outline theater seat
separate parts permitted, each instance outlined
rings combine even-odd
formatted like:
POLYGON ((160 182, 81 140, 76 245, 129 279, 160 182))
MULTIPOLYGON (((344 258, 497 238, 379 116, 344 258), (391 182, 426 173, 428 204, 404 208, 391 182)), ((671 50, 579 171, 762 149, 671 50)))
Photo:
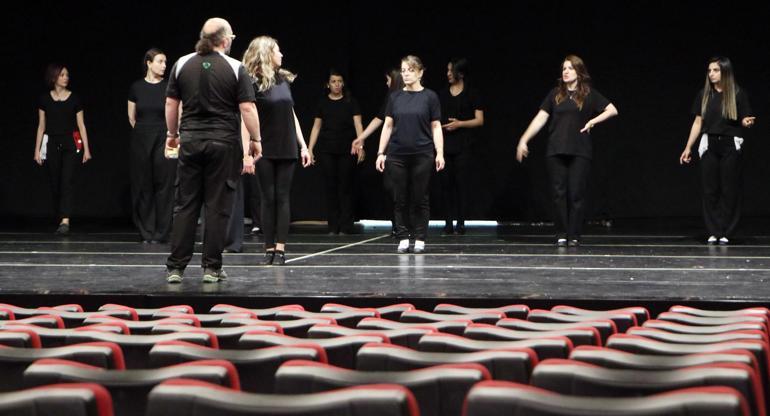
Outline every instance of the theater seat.
POLYGON ((19 348, 41 348, 41 343, 40 336, 34 331, 21 327, 13 329, 0 330, 0 345, 19 348))
POLYGON ((329 318, 312 318, 283 321, 266 321, 249 318, 226 318, 221 321, 221 327, 245 326, 250 325, 261 325, 267 322, 280 326, 283 334, 290 336, 302 338, 307 338, 307 333, 309 329, 315 325, 325 324, 332 325, 336 325, 336 320, 329 318))
POLYGON ((533 322, 549 323, 569 323, 600 320, 612 320, 615 324, 619 333, 623 333, 629 328, 637 325, 636 315, 632 313, 608 313, 588 315, 580 314, 571 314, 553 311, 534 309, 530 313, 527 319, 533 322))
POLYGON ((593 310, 585 309, 564 305, 558 305, 551 308, 551 311, 567 314, 585 316, 600 317, 608 315, 627 314, 634 314, 638 326, 639 325, 650 319, 650 314, 647 308, 639 306, 628 307, 606 310, 593 310))
POLYGON ((307 334, 309 339, 320 338, 330 338, 342 336, 359 335, 378 334, 386 336, 392 344, 400 345, 412 348, 416 348, 421 337, 425 334, 437 332, 435 329, 428 327, 421 327, 417 326, 399 329, 389 329, 391 330, 381 329, 377 330, 373 329, 359 329, 344 327, 336 325, 316 325, 311 327, 307 334))
POLYGON ((679 334, 653 328, 641 327, 632 327, 625 333, 628 335, 634 335, 670 343, 693 344, 710 344, 733 341, 750 340, 762 341, 768 344, 768 338, 767 333, 760 331, 753 330, 745 331, 736 331, 713 334, 679 334))
POLYGON ((151 320, 155 314, 159 311, 172 312, 178 314, 194 314, 194 309, 188 305, 172 305, 159 308, 133 308, 128 306, 116 304, 105 304, 99 307, 98 311, 127 310, 131 310, 135 311, 139 320, 151 320))
POLYGON ((751 330, 752 331, 765 331, 768 329, 760 322, 744 322, 722 325, 711 325, 707 326, 697 325, 688 325, 655 319, 645 322, 642 326, 646 328, 652 328, 662 330, 673 333, 688 334, 696 334, 703 335, 718 334, 728 332, 751 330))
MULTIPOLYGON (((266 321, 259 325, 247 325, 235 327, 212 327, 206 328, 206 331, 213 334, 217 337, 219 348, 230 349, 238 348, 240 337, 247 332, 260 331, 282 334, 282 328, 278 325, 272 322, 266 321)), ((198 328, 184 325, 164 324, 160 324, 152 328, 151 334, 159 334, 185 332, 191 331, 195 332, 199 330, 198 328)))
POLYGON ((0 415, 17 416, 25 415, 44 416, 113 416, 113 403, 109 392, 103 387, 97 384, 89 383, 71 383, 69 384, 57 384, 0 394, 0 415))
POLYGON ((726 317, 748 315, 756 315, 770 317, 770 309, 763 307, 757 307, 745 308, 734 310, 712 310, 700 309, 687 306, 675 305, 669 309, 669 312, 686 314, 695 316, 706 317, 726 317))
MULTIPOLYGON (((414 305, 407 303, 402 303, 400 304, 396 304, 373 308, 378 312, 380 318, 393 320, 398 319, 402 312, 415 309, 414 305)), ((354 307, 333 303, 326 303, 321 307, 321 312, 342 312, 361 309, 361 308, 354 307)), ((371 308, 363 308, 366 309, 373 309, 371 308)))
POLYGON ((65 305, 57 307, 42 307, 35 309, 23 308, 8 304, 0 304, 0 308, 8 309, 12 311, 16 319, 23 319, 41 315, 55 315, 61 317, 66 327, 71 328, 82 326, 84 320, 93 315, 107 315, 129 320, 137 320, 138 316, 134 310, 130 308, 126 309, 96 312, 82 312, 82 308, 77 305, 65 305))
POLYGON ((408 323, 376 318, 366 318, 357 323, 357 328, 362 329, 394 329, 417 328, 432 328, 439 332, 457 335, 462 335, 466 327, 472 323, 470 320, 465 320, 461 319, 432 322, 408 323))
POLYGON ((155 368, 193 361, 202 360, 225 360, 231 362, 237 369, 240 376, 241 388, 245 391, 263 393, 274 393, 274 374, 278 367, 285 362, 298 359, 327 363, 326 352, 319 346, 311 344, 306 345, 284 346, 271 347, 252 350, 223 350, 210 348, 181 341, 171 341, 156 344, 149 353, 151 366, 155 368))
POLYGON ((531 372, 538 361, 536 353, 530 348, 516 348, 489 350, 474 352, 425 352, 413 350, 405 347, 389 344, 373 344, 365 344, 358 352, 356 359, 356 369, 366 371, 404 371, 446 364, 455 364, 474 363, 482 365, 489 371, 492 379, 528 383, 531 372))
POLYGON ((364 318, 371 317, 380 318, 379 313, 374 309, 361 309, 349 310, 341 312, 313 312, 297 310, 285 310, 277 311, 274 317, 275 320, 290 320, 314 318, 320 318, 333 319, 339 325, 355 328, 357 323, 364 318))
POLYGON ((503 319, 497 322, 496 326, 515 330, 526 331, 535 331, 542 332, 555 331, 587 327, 594 328, 599 332, 602 346, 609 337, 617 332, 617 327, 612 320, 593 320, 574 322, 563 323, 545 322, 535 322, 518 319, 509 319, 503 319))
POLYGON ((292 337, 283 335, 260 331, 246 333, 242 336, 239 342, 239 348, 244 349, 250 349, 284 345, 284 346, 314 344, 319 346, 325 350, 330 364, 350 369, 355 368, 355 360, 356 354, 361 347, 368 343, 389 343, 389 340, 383 335, 357 335, 323 339, 316 339, 312 340, 292 337))
POLYGON ((221 321, 228 319, 244 318, 251 319, 257 319, 256 315, 252 313, 243 311, 236 313, 184 314, 182 314, 172 311, 164 311, 160 310, 155 312, 151 318, 153 320, 157 320, 165 318, 193 318, 199 322, 201 327, 218 327, 223 326, 221 321))
POLYGON ((40 327, 55 329, 61 329, 65 328, 64 321, 60 316, 47 314, 49 315, 39 315, 26 318, 22 319, 12 320, 5 322, 0 322, 0 326, 5 325, 11 324, 34 325, 40 327))
POLYGON ((479 340, 518 340, 537 339, 553 337, 567 337, 575 346, 582 345, 601 345, 601 338, 599 332, 595 328, 589 327, 568 329, 549 331, 521 331, 509 329, 494 325, 480 324, 473 324, 466 328, 463 336, 467 338, 479 340))
POLYGON ((645 397, 626 398, 608 397, 582 397, 558 394, 531 386, 513 383, 496 381, 486 381, 477 384, 468 394, 465 406, 465 416, 644 416, 750 416, 750 410, 744 398, 736 390, 726 387, 708 387, 677 390, 645 397))
POLYGON ((425 323, 462 320, 477 323, 495 324, 497 321, 507 317, 502 311, 495 311, 479 312, 471 314, 451 314, 435 313, 419 310, 404 311, 399 318, 399 321, 405 323, 425 323))
POLYGON ((0 347, 0 391, 14 391, 24 387, 22 375, 25 369, 32 363, 40 359, 51 358, 65 359, 107 369, 124 369, 125 365, 122 352, 116 344, 100 342, 87 343, 55 348, 26 348, 0 347))
POLYGON ((752 368, 742 364, 730 363, 711 364, 672 370, 653 371, 609 369, 582 362, 567 360, 546 360, 537 365, 532 374, 531 385, 562 394, 599 397, 629 397, 646 395, 684 388, 719 386, 726 386, 736 389, 745 397, 754 416, 766 416, 766 411, 763 387, 759 377, 752 368))
POLYGON ((768 317, 764 315, 741 315, 718 317, 708 317, 696 316, 682 313, 664 312, 658 315, 656 319, 685 325, 704 326, 711 326, 726 325, 749 322, 762 324, 765 328, 764 332, 769 333, 768 328, 769 326, 768 317))
POLYGON ((151 334, 153 328, 158 325, 185 325, 200 328, 200 322, 193 315, 185 315, 186 317, 165 318, 156 320, 127 321, 107 316, 93 316, 88 318, 84 321, 84 325, 95 324, 108 324, 117 322, 121 323, 127 327, 131 334, 140 335, 147 335, 151 334))
POLYGON ((351 370, 320 363, 305 361, 291 361, 281 365, 276 374, 276 393, 291 394, 301 394, 328 391, 345 387, 370 384, 397 384, 409 388, 415 396, 422 416, 460 416, 465 395, 476 382, 491 379, 486 367, 476 364, 461 364, 443 365, 408 371, 386 372, 375 372, 351 370))
POLYGON ((442 303, 435 306, 433 310, 434 313, 445 314, 458 314, 463 315, 493 312, 502 312, 506 318, 511 318, 526 319, 530 309, 528 306, 519 304, 515 305, 508 305, 497 307, 465 307, 453 304, 442 303))
POLYGON ((129 330, 126 325, 121 322, 115 321, 110 323, 91 325, 85 327, 71 328, 54 328, 40 327, 35 325, 21 324, 16 321, 12 321, 0 325, 1 330, 19 331, 21 330, 35 333, 40 338, 41 347, 47 348, 63 346, 66 345, 66 338, 79 332, 87 331, 102 332, 117 334, 128 334, 129 330))
POLYGON ((225 386, 236 390, 240 389, 238 374, 233 365, 227 361, 217 360, 196 361, 157 369, 133 370, 109 370, 70 361, 53 359, 42 359, 30 365, 24 373, 25 385, 34 386, 66 382, 83 382, 100 384, 109 390, 114 402, 116 415, 144 415, 148 392, 155 386, 166 380, 177 378, 195 379, 225 386))
POLYGON ((560 337, 515 341, 485 341, 473 340, 449 334, 427 334, 421 338, 418 349, 421 351, 432 352, 464 352, 481 351, 495 349, 518 348, 530 348, 536 352, 539 360, 550 358, 567 358, 573 347, 571 341, 565 337, 560 337))
POLYGON ((415 399, 411 392, 402 386, 390 385, 374 385, 355 387, 320 393, 297 395, 257 394, 234 391, 218 386, 192 380, 172 380, 163 383, 151 390, 146 416, 277 416, 420 416, 415 399))
POLYGON ((252 308, 247 308, 226 304, 218 304, 211 307, 209 313, 212 314, 234 313, 245 312, 254 316, 258 319, 269 319, 267 320, 275 319, 275 314, 280 311, 287 310, 304 310, 303 306, 297 304, 283 305, 275 307, 258 309, 252 308))

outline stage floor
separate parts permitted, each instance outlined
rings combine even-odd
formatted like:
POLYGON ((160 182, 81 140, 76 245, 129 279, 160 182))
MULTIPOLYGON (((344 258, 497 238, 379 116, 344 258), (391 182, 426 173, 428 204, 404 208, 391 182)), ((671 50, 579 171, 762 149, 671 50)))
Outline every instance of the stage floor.
POLYGON ((704 246, 697 226, 655 225, 591 227, 578 248, 556 248, 549 227, 513 226, 472 227, 464 236, 440 236, 441 227, 431 227, 426 254, 397 254, 388 227, 367 227, 356 235, 326 236, 322 226, 293 226, 287 250, 286 266, 258 266, 262 255, 260 238, 247 236, 243 253, 225 254, 224 263, 230 278, 225 282, 204 285, 201 280, 200 258, 196 253, 181 285, 166 284, 164 264, 169 246, 138 243, 136 234, 127 227, 107 231, 77 232, 62 238, 47 232, 0 232, 0 302, 23 299, 39 305, 60 302, 79 296, 99 296, 99 302, 128 296, 160 299, 210 297, 214 301, 232 298, 262 300, 266 303, 285 303, 298 298, 353 303, 357 299, 397 301, 424 300, 464 300, 464 304, 505 303, 523 302, 534 305, 563 301, 578 304, 585 302, 616 304, 640 301, 674 303, 713 302, 764 304, 770 302, 770 236, 758 233, 737 238, 731 246, 704 246))

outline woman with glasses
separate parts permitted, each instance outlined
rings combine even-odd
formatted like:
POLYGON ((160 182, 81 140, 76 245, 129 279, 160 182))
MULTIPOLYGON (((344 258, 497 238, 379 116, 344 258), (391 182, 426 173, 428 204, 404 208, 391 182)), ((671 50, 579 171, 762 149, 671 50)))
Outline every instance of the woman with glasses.
POLYGON ((405 88, 390 95, 384 125, 381 133, 376 164, 377 170, 381 172, 387 171, 390 178, 394 203, 394 220, 396 228, 396 237, 399 241, 397 253, 407 253, 410 248, 410 233, 414 240, 413 253, 424 253, 430 213, 428 190, 433 168, 437 171, 444 169, 443 139, 439 98, 435 92, 422 86, 421 81, 425 69, 420 58, 410 55, 401 59, 401 74, 405 88), (411 216, 411 231, 407 226, 406 216, 411 216))
POLYGON ((168 241, 171 229, 174 198, 173 185, 175 176, 176 160, 165 158, 164 153, 166 134, 165 107, 165 94, 168 82, 164 79, 167 59, 165 54, 157 48, 151 48, 145 54, 143 60, 145 76, 131 84, 128 95, 128 118, 132 128, 129 153, 131 170, 132 210, 133 220, 140 234, 141 241, 145 243, 156 243, 168 241))
POLYGON ((60 219, 56 233, 62 235, 68 234, 70 230, 70 218, 72 211, 74 196, 74 175, 78 164, 83 164, 91 159, 88 137, 84 122, 84 113, 82 104, 78 95, 68 89, 70 80, 68 68, 61 64, 51 64, 47 67, 45 79, 49 91, 41 95, 38 104, 38 124, 34 156, 35 161, 39 166, 45 164, 48 170, 55 210, 60 219))
POLYGON ((709 60, 703 89, 696 95, 691 112, 695 116, 685 148, 680 157, 680 164, 689 164, 692 159, 692 149, 696 141, 700 139, 697 151, 700 157, 703 214, 706 227, 709 234, 706 243, 710 245, 716 244, 727 245, 740 220, 741 178, 743 136, 744 128, 752 127, 755 121, 746 92, 736 84, 732 63, 728 57, 716 57, 709 60))

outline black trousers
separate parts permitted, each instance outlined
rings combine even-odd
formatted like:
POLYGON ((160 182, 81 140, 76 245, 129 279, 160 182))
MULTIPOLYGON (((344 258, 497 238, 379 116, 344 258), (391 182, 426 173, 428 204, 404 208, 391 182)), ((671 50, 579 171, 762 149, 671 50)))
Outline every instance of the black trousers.
POLYGON ((242 175, 237 181, 236 191, 232 206, 231 214, 227 226, 224 245, 224 250, 235 252, 241 252, 242 250, 244 235, 244 217, 245 213, 244 190, 244 177, 252 175, 242 175))
POLYGON ((242 152, 239 143, 208 139, 189 141, 183 139, 179 152, 176 193, 171 241, 171 253, 167 261, 167 267, 184 270, 192 257, 195 239, 196 227, 202 203, 205 207, 205 212, 202 263, 203 268, 219 269, 222 267, 222 254, 226 230, 230 216, 242 165, 241 160, 242 152))
POLYGON ((466 217, 469 183, 471 171, 471 158, 469 152, 463 152, 461 153, 445 155, 445 167, 443 171, 438 174, 439 178, 444 209, 444 216, 447 226, 452 225, 452 220, 457 219, 457 225, 463 225, 466 217))
POLYGON ((410 231, 407 224, 407 216, 412 227, 411 233, 415 240, 426 240, 430 215, 429 192, 429 186, 434 164, 434 155, 430 153, 409 155, 388 155, 386 161, 386 173, 388 171, 394 205, 394 220, 396 232, 396 238, 400 240, 409 239, 410 231))
POLYGON ((262 228, 261 221, 261 199, 260 195, 261 193, 259 179, 256 173, 255 175, 244 175, 242 176, 244 183, 245 200, 248 201, 249 213, 252 220, 252 227, 257 227, 262 228))
POLYGON ((68 218, 71 216, 74 197, 74 179, 75 171, 82 161, 82 153, 77 153, 72 135, 50 135, 47 143, 45 164, 48 172, 55 211, 60 218, 68 218))
POLYGON ((581 235, 586 206, 587 181, 589 176, 591 163, 590 159, 581 156, 569 155, 555 155, 546 157, 546 165, 551 182, 553 203, 555 211, 554 220, 557 236, 560 238, 579 239, 581 235))
POLYGON ((261 189, 261 216, 265 249, 274 248, 277 243, 285 244, 287 240, 290 222, 290 192, 297 159, 272 159, 262 158, 257 162, 256 167, 261 189))
POLYGON ((724 236, 732 236, 739 222, 741 212, 742 186, 741 178, 742 170, 742 152, 736 150, 733 136, 721 136, 709 135, 708 149, 701 158, 701 179, 703 195, 703 216, 708 233, 718 238, 724 236))
POLYGON ((318 155, 318 161, 323 173, 325 185, 328 227, 330 232, 350 232, 353 227, 352 198, 352 188, 354 160, 350 154, 337 154, 320 152, 318 155))
POLYGON ((130 170, 133 220, 143 240, 167 241, 170 237, 173 211, 174 197, 173 187, 176 174, 176 160, 164 158, 164 153, 166 134, 166 124, 155 124, 147 125, 137 124, 132 132, 130 146, 130 170))

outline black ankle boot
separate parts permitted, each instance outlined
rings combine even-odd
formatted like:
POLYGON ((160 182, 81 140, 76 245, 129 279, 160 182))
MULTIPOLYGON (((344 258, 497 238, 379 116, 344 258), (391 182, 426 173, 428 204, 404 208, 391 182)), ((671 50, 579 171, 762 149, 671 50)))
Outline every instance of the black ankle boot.
POLYGON ((273 263, 275 265, 284 265, 286 261, 285 256, 285 252, 283 251, 276 250, 275 253, 273 263))
POLYGON ((263 260, 261 264, 266 265, 272 265, 274 261, 275 255, 275 251, 266 251, 263 260))

